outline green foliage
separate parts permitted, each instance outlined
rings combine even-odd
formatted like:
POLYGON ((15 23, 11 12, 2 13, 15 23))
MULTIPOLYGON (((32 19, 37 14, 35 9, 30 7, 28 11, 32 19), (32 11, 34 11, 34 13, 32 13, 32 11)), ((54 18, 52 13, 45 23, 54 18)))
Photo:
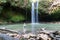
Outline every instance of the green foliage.
POLYGON ((20 22, 25 20, 25 18, 23 14, 18 11, 18 12, 13 10, 10 8, 4 8, 1 13, 1 18, 5 19, 3 20, 10 22, 8 21, 16 22, 20 22))
MULTIPOLYGON (((29 0, 27 2, 24 2, 24 0, 0 0, 0 4, 2 4, 0 5, 0 14, 2 14, 0 15, 0 18, 2 18, 8 21, 13 21, 13 22, 20 22, 20 21, 23 21, 27 19, 30 21, 31 18, 31 2, 29 0), (27 13, 29 13, 27 14, 27 18, 23 17, 26 16, 25 14, 27 13), (8 1, 10 4, 6 4, 8 1), (14 11, 14 10, 12 10, 14 8, 14 9, 17 9, 14 11), (22 12, 19 11, 19 10, 22 10, 22 12), (27 4, 25 5, 25 3, 27 4), (19 8, 18 10, 17 8, 19 8), (24 8, 22 9, 22 8, 24 8), (18 11, 16 12, 16 11, 18 11), (17 13, 17 12, 19 12, 17 13), (2 6, 1 5, 2 5, 2 6), (12 6, 13 6, 13 7, 12 6), (12 8, 11 8, 12 7, 12 8)), ((53 20, 60 20, 60 8, 58 10, 56 10, 53 13, 49 14, 49 11, 48 8, 50 8, 51 4, 50 3, 52 2, 50 0, 42 0, 39 2, 39 7, 38 7, 38 10, 39 10, 39 18, 41 17, 40 21, 41 19, 44 20, 44 19, 47 20, 47 21, 51 19, 53 19, 53 20), (49 18, 50 18, 50 19, 49 18)))
POLYGON ((56 10, 51 14, 51 15, 53 19, 54 20, 59 21, 60 19, 60 9, 56 10))
POLYGON ((0 15, 2 11, 3 10, 3 6, 0 6, 0 15))
POLYGON ((39 2, 39 10, 41 10, 45 13, 49 13, 48 10, 48 9, 50 5, 50 1, 46 0, 43 0, 39 2))
POLYGON ((0 3, 6 3, 8 1, 6 0, 0 0, 0 3))
POLYGON ((12 16, 12 18, 10 20, 14 22, 19 22, 20 20, 20 22, 24 20, 25 20, 24 16, 20 15, 15 15, 17 16, 12 16))

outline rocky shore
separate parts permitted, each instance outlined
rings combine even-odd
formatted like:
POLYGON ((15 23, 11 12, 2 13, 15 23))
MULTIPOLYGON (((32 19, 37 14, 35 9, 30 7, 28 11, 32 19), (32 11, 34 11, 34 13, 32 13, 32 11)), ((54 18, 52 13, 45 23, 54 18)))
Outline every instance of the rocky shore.
POLYGON ((20 35, 20 32, 13 31, 11 30, 4 29, 0 29, 0 40, 60 40, 60 31, 52 31, 43 29, 39 30, 35 33, 29 32, 30 33, 25 33, 28 31, 24 32, 23 31, 20 35))

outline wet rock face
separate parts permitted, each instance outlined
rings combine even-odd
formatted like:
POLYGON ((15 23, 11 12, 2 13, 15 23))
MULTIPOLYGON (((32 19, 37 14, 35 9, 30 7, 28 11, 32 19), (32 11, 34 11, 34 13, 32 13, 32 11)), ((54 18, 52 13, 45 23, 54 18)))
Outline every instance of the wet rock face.
POLYGON ((6 31, 4 30, 2 31, 6 33, 0 33, 0 40, 51 40, 55 40, 54 37, 58 37, 57 40, 60 36, 58 35, 60 35, 60 31, 52 31, 52 32, 44 30, 42 31, 40 31, 36 34, 29 33, 21 34, 17 34, 16 32, 12 33, 9 33, 12 31, 6 32, 7 30, 6 31), (24 39, 22 39, 22 38, 23 38, 24 39), (52 38, 53 38, 54 39, 52 39, 52 38))
POLYGON ((0 37, 0 40, 4 40, 3 37, 0 37))
POLYGON ((44 40, 41 38, 37 39, 40 40, 44 40))
POLYGON ((5 34, 0 34, 1 40, 19 40, 19 38, 17 38, 11 37, 5 34))
POLYGON ((31 39, 27 39, 30 40, 37 40, 34 38, 29 38, 31 39))
POLYGON ((26 38, 29 40, 52 40, 52 39, 48 34, 42 33, 40 34, 36 34, 38 35, 32 36, 35 34, 27 34, 23 35, 25 39, 26 38))
POLYGON ((38 34, 37 38, 38 36, 38 40, 51 40, 51 36, 50 38, 49 35, 42 33, 40 34, 38 34))

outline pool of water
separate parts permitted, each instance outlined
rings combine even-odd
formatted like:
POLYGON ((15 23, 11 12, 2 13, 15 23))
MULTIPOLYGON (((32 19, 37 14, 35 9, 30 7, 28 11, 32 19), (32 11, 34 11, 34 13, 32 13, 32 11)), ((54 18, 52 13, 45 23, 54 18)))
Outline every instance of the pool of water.
MULTIPOLYGON (((60 30, 60 24, 56 24, 46 23, 37 23, 39 24, 35 24, 35 29, 46 28, 48 30, 60 30)), ((23 30, 23 24, 11 24, 9 25, 0 25, 0 28, 3 28, 4 27, 8 29, 17 30, 23 30)), ((27 26, 25 27, 27 30, 31 30, 32 28, 31 24, 29 23, 25 25, 27 26)))

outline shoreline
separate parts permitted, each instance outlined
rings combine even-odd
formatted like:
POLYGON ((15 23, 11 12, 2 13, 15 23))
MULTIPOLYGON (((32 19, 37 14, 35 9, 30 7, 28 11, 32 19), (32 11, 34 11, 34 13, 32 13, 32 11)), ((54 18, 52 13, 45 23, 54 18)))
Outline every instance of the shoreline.
MULTIPOLYGON (((32 22, 28 22, 16 23, 11 23, 5 22, 7 23, 3 22, 0 22, 0 25, 4 25, 15 24, 22 24, 27 23, 25 24, 30 24, 32 22)), ((52 22, 37 22, 40 23, 44 23, 49 24, 47 23, 52 24, 60 24, 60 21, 56 22, 56 21, 52 22)))
POLYGON ((60 24, 60 22, 39 22, 42 23, 47 23, 56 24, 60 24))

